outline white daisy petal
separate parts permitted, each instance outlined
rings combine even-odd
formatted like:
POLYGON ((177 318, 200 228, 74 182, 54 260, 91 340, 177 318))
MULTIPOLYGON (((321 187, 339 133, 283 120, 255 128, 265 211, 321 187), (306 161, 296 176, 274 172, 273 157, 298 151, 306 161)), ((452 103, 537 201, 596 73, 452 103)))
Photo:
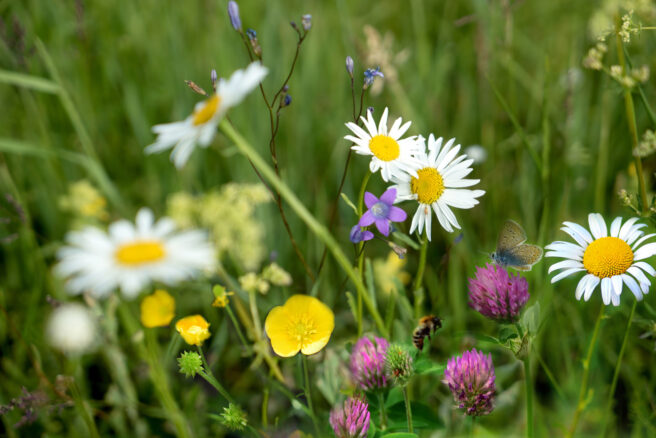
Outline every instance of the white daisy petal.
POLYGON ((651 276, 656 277, 656 269, 655 269, 650 265, 645 262, 637 262, 632 265, 650 274, 651 276))
POLYGON ((656 254, 656 243, 650 243, 641 247, 635 251, 634 256, 634 260, 639 261, 650 257, 656 254))
POLYGON ((603 303, 606 305, 610 304, 610 300, 612 291, 612 286, 611 279, 607 277, 601 280, 601 291, 603 303))
POLYGON ((589 224, 591 233, 595 239, 599 239, 599 238, 607 236, 607 229, 606 224, 603 218, 600 214, 596 213, 591 213, 588 217, 589 224))
POLYGON ((634 223, 640 219, 634 217, 627 220, 621 228, 618 236, 617 237, 623 240, 626 240, 626 238, 630 232, 634 223))
POLYGON ((610 277, 611 282, 613 291, 617 296, 620 296, 622 292, 623 284, 622 278, 621 275, 617 275, 610 277))
POLYGON ((621 274, 621 276, 624 282, 635 296, 638 301, 641 301, 643 297, 643 294, 638 284, 633 277, 630 276, 626 274, 621 274))
POLYGON ((559 269, 570 268, 583 268, 583 264, 581 262, 573 260, 566 260, 554 264, 549 268, 548 273, 552 273, 554 271, 559 269))
POLYGON ((587 243, 591 243, 593 240, 593 238, 589 231, 580 225, 572 222, 566 222, 568 221, 562 223, 567 227, 571 229, 587 243))
POLYGON ((587 302, 591 296, 592 293, 597 286, 601 281, 599 278, 591 274, 589 274, 590 277, 586 285, 586 290, 585 288, 583 299, 587 302))
POLYGON ((583 271, 585 270, 581 267, 582 268, 577 268, 567 269, 559 273, 552 278, 551 282, 552 284, 572 274, 578 272, 583 271))
POLYGON ((633 250, 635 251, 638 247, 639 248, 642 243, 648 239, 652 238, 652 237, 656 236, 656 234, 652 233, 653 234, 647 234, 639 238, 636 242, 631 245, 633 250))
POLYGON ((614 237, 618 237, 621 225, 622 219, 621 217, 616 217, 613 221, 610 228, 610 236, 614 237))

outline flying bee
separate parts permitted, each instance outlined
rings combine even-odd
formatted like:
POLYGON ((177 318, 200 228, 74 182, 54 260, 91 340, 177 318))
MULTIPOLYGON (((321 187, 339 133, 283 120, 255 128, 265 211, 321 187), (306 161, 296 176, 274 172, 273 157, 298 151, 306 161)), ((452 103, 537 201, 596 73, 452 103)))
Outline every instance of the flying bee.
POLYGON ((431 335, 435 333, 437 329, 442 328, 442 322, 440 318, 433 315, 428 315, 421 318, 418 325, 413 332, 413 343, 416 348, 421 351, 423 350, 425 337, 431 339, 431 335))

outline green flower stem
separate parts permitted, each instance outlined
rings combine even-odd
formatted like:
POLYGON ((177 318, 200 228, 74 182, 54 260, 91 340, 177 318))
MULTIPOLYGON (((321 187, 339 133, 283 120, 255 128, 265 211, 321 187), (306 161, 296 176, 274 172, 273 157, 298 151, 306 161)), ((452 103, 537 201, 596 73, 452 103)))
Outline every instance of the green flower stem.
POLYGON ((602 303, 595 325, 592 337, 589 344, 586 358, 583 363, 583 370, 584 370, 581 382, 579 396, 576 409, 572 423, 566 436, 572 438, 575 434, 579 419, 582 412, 585 408, 587 404, 586 395, 587 397, 587 386, 589 375, 590 363, 596 344, 602 319, 604 318, 605 305, 602 303))
POLYGON ((419 259, 419 263, 413 287, 415 312, 415 318, 420 318, 422 313, 421 309, 422 301, 423 294, 420 294, 419 291, 422 286, 426 263, 428 243, 427 235, 423 235, 422 240, 420 251, 419 259))
MULTIPOLYGON (((70 392, 77 410, 87 427, 89 436, 93 438, 100 438, 100 435, 95 424, 92 413, 91 408, 88 403, 84 398, 74 378, 73 377, 69 386, 70 392)), ((75 368, 80 368, 79 360, 75 360, 75 368)))
POLYGON ((199 374, 211 385, 230 403, 234 403, 234 401, 230 395, 227 391, 218 381, 214 376, 211 370, 205 356, 201 346, 197 346, 197 349, 202 360, 203 366, 204 371, 200 371, 199 374))
POLYGON ((307 356, 301 353, 302 359, 302 365, 304 377, 304 391, 307 401, 308 406, 317 436, 320 436, 319 431, 318 425, 312 401, 310 386, 309 373, 308 369, 307 356))
MULTIPOLYGON (((191 430, 170 389, 167 374, 163 368, 155 349, 154 340, 152 339, 146 344, 142 339, 134 343, 142 359, 148 363, 149 369, 149 376, 164 410, 168 418, 174 423, 178 437, 191 438, 191 430)), ((141 330, 139 324, 125 302, 122 302, 118 307, 119 315, 129 337, 133 338, 136 333, 141 330)), ((146 340, 153 337, 146 332, 146 340)))
POLYGON ((231 320, 239 337, 240 341, 249 355, 252 355, 252 350, 249 344, 247 343, 240 326, 229 304, 225 308, 226 312, 231 320))
POLYGON ((261 173, 276 189, 299 217, 309 228, 329 249, 337 262, 355 285, 372 317, 380 334, 384 337, 390 336, 379 313, 369 295, 363 282, 341 249, 338 243, 326 228, 318 222, 291 190, 275 173, 262 157, 252 147, 227 121, 223 120, 220 125, 221 130, 233 141, 242 154, 246 156, 261 173))
POLYGON ((408 397, 407 386, 404 386, 402 389, 405 404, 406 416, 408 427, 408 432, 413 433, 412 415, 410 402, 408 397))
POLYGON ((623 357, 627 343, 631 325, 637 304, 637 300, 634 300, 626 326, 622 344, 620 349, 615 368, 604 414, 604 423, 601 436, 605 436, 606 431, 612 408, 614 395, 620 371, 623 357))
MULTIPOLYGON (((635 109, 631 89, 624 86, 624 92, 625 108, 628 126, 632 142, 632 151, 637 147, 639 143, 635 113, 635 109)), ((647 213, 649 209, 648 201, 641 160, 639 156, 633 154, 639 186, 642 211, 643 214, 647 213)), ((627 67, 623 47, 622 38, 619 32, 622 25, 620 17, 618 13, 615 18, 615 29, 617 50, 619 63, 622 68, 622 74, 627 75, 627 67)))
POLYGON ((380 427, 381 431, 386 429, 387 421, 387 417, 386 413, 384 396, 383 391, 379 389, 377 392, 378 402, 379 402, 380 414, 380 427))
MULTIPOLYGON (((368 171, 363 179, 358 198, 358 217, 361 217, 364 211, 364 194, 371 175, 371 171, 368 171)), ((362 334, 362 323, 363 315, 362 292, 359 288, 357 291, 357 333, 359 338, 362 334)), ((358 242, 357 249, 358 256, 357 260, 358 272, 362 280, 364 277, 364 259, 365 253, 364 249, 366 242, 358 242)))
POLYGON ((531 438, 534 436, 533 395, 533 390, 531 374, 530 363, 530 356, 527 350, 527 355, 523 360, 524 370, 526 406, 526 437, 531 438))
POLYGON ((539 353, 537 349, 533 351, 533 353, 537 359, 550 382, 553 387, 557 393, 561 400, 565 400, 565 396, 562 390, 556 380, 553 374, 539 353))

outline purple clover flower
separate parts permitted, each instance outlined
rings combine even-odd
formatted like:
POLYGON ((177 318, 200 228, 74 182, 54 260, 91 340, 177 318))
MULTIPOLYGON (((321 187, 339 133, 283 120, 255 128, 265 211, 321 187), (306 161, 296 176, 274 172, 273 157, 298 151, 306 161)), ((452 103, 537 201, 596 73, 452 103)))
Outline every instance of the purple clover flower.
POLYGON ((448 362, 442 382, 448 385, 459 408, 464 408, 467 415, 474 416, 488 415, 493 409, 493 401, 495 394, 495 374, 491 356, 473 349, 469 351, 465 351, 461 356, 454 356, 448 362))
POLYGON ((372 232, 364 229, 357 223, 351 230, 349 234, 349 238, 351 242, 355 244, 373 239, 374 235, 372 232))
POLYGON ((386 339, 375 337, 373 341, 367 337, 363 337, 358 340, 353 348, 350 358, 350 368, 353 379, 359 388, 366 391, 387 387, 388 382, 385 373, 385 359, 386 353, 389 343, 386 339))
POLYGON ((490 319, 506 322, 513 322, 517 320, 522 309, 527 302, 530 296, 528 292, 528 281, 517 274, 512 277, 502 266, 492 265, 488 263, 485 268, 478 267, 474 279, 469 279, 469 306, 490 319))
POLYGON ((396 189, 390 188, 383 193, 379 199, 370 192, 365 192, 364 201, 368 209, 359 220, 359 226, 365 227, 375 223, 377 228, 381 234, 388 236, 390 229, 390 222, 402 222, 406 220, 407 216, 405 211, 393 205, 396 198, 396 189))
POLYGON ((370 424, 370 414, 367 402, 359 398, 349 397, 343 405, 335 407, 331 412, 329 421, 337 438, 366 438, 370 424))
POLYGON ((242 27, 241 21, 240 17, 238 4, 234 1, 228 1, 228 12, 232 27, 237 31, 241 31, 242 27))

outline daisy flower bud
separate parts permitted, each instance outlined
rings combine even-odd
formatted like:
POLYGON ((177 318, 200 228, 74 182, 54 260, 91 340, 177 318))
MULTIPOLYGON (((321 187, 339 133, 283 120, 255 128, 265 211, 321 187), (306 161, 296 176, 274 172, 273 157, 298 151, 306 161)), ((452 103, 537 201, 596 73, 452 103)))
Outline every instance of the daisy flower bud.
POLYGON ((513 322, 517 320, 522 309, 529 299, 528 286, 527 280, 517 275, 511 275, 501 266, 486 264, 485 268, 478 267, 474 279, 469 279, 469 306, 483 315, 491 319, 506 322, 513 322))
POLYGON ((370 414, 367 402, 359 398, 349 397, 343 405, 335 407, 331 412, 329 421, 337 438, 363 438, 367 436, 370 424, 370 414))
POLYGON ((187 377, 195 377, 195 375, 203 370, 202 360, 199 354, 195 352, 185 351, 180 356, 177 360, 178 362, 180 372, 187 377))
POLYGON ((464 408, 467 415, 474 416, 488 415, 493 409, 493 401, 495 393, 495 375, 491 355, 486 355, 473 349, 463 353, 462 356, 454 356, 448 362, 442 382, 449 387, 459 408, 464 408))
POLYGON ((388 347, 385 360, 385 369, 387 378, 392 379, 396 385, 405 387, 414 373, 414 368, 413 359, 405 348, 397 344, 393 344, 388 347))
POLYGON ((358 387, 366 391, 386 387, 388 383, 385 373, 385 358, 389 343, 386 339, 375 337, 373 341, 366 337, 362 337, 357 342, 353 348, 350 359, 350 367, 353 379, 358 387))

